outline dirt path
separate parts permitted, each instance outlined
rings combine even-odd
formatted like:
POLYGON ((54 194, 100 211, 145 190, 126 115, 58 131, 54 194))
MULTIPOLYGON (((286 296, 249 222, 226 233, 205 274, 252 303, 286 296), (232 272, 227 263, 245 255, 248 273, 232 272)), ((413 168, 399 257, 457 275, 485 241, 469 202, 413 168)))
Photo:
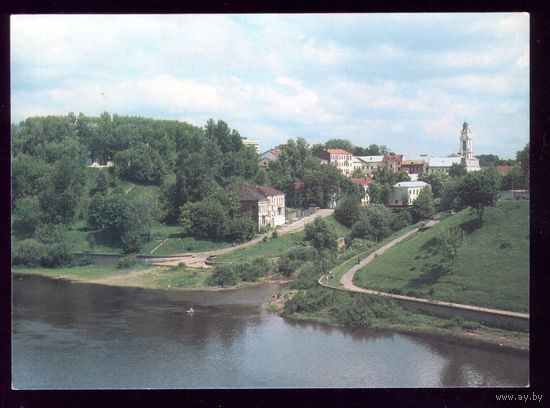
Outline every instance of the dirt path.
MULTIPOLYGON (((203 252, 181 254, 181 256, 176 255, 164 258, 159 258, 151 259, 150 265, 174 266, 183 263, 188 267, 199 268, 211 268, 206 263, 207 258, 224 254, 253 246, 261 242, 265 236, 269 236, 272 232, 268 232, 242 244, 231 247, 203 252)), ((313 214, 296 221, 293 223, 285 225, 277 230, 278 235, 281 236, 302 230, 308 224, 314 220, 316 216, 327 217, 333 214, 334 209, 320 209, 313 214)))
POLYGON ((127 273, 123 273, 118 275, 103 277, 95 279, 86 280, 86 283, 91 283, 108 285, 121 286, 142 287, 144 285, 139 282, 139 278, 146 275, 151 274, 157 270, 156 266, 155 267, 142 270, 131 271, 127 273))

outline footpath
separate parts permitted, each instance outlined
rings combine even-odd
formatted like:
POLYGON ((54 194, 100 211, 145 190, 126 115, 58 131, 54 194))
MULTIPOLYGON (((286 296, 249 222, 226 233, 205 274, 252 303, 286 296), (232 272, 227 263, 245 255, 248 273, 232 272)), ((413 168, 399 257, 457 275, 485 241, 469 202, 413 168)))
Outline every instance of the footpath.
MULTIPOLYGON (((394 239, 368 256, 359 263, 355 265, 343 274, 340 281, 344 288, 338 288, 328 284, 328 277, 324 276, 319 279, 319 284, 326 287, 354 292, 363 293, 368 295, 392 299, 402 306, 407 308, 425 311, 432 314, 447 317, 458 315, 462 316, 467 319, 477 320, 496 325, 521 330, 528 330, 529 326, 529 314, 455 303, 401 295, 367 289, 358 287, 353 283, 353 279, 357 271, 363 268, 367 265, 376 257, 382 254, 400 242, 419 231, 418 227, 394 239)), ((423 227, 430 227, 439 222, 435 220, 431 220, 423 227)))
MULTIPOLYGON (((187 266, 193 268, 210 268, 211 266, 207 265, 206 261, 209 257, 222 255, 252 246, 261 242, 265 236, 269 236, 271 232, 262 234, 251 240, 235 246, 211 251, 190 253, 180 254, 176 254, 171 256, 151 258, 149 264, 159 266, 174 266, 183 263, 187 266)), ((286 224, 277 230, 277 234, 281 236, 302 230, 318 216, 323 217, 328 217, 335 211, 332 209, 319 209, 313 214, 298 220, 290 224, 286 224)))

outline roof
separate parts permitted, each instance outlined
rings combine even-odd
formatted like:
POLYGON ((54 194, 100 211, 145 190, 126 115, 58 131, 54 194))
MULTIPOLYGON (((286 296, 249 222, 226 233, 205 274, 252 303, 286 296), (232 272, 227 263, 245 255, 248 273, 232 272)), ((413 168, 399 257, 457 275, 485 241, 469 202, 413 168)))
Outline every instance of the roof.
POLYGON ((430 158, 429 163, 429 167, 451 167, 453 163, 460 164, 461 164, 461 158, 459 157, 446 157, 442 158, 430 158))
POLYGON ((402 160, 403 156, 404 155, 399 154, 391 155, 388 154, 383 156, 383 161, 396 160, 402 160))
POLYGON ((417 188, 421 188, 424 187, 428 185, 426 182, 420 181, 406 181, 404 182, 400 182, 394 185, 394 187, 417 188))
POLYGON ((299 189, 303 187, 304 187, 304 182, 300 180, 298 180, 293 182, 293 188, 295 189, 299 189))
POLYGON ((358 156, 359 159, 365 162, 382 162, 384 156, 380 155, 381 156, 358 156))
POLYGON ((505 174, 510 170, 511 166, 505 165, 497 165, 496 167, 497 171, 501 174, 505 174))
POLYGON ((422 165, 426 162, 423 160, 405 160, 405 158, 402 162, 402 165, 422 165))
POLYGON ((262 195, 257 192, 250 186, 241 186, 232 190, 232 192, 236 194, 240 202, 241 201, 266 201, 266 198, 262 195))
POLYGON ((351 178, 351 182, 356 184, 367 185, 375 181, 371 178, 351 178))
POLYGON ((261 186, 256 185, 252 186, 248 186, 256 192, 264 197, 271 196, 284 195, 284 193, 278 190, 268 186, 261 186))
POLYGON ((343 149, 333 149, 329 148, 324 150, 330 154, 339 154, 348 155, 352 155, 352 153, 343 149))

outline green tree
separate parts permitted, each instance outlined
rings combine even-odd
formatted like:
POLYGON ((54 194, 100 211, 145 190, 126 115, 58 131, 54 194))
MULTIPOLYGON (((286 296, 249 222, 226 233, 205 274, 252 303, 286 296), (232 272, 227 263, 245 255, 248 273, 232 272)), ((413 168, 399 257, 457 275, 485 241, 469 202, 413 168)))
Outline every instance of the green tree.
POLYGON ((482 155, 477 155, 476 157, 479 161, 480 168, 481 167, 492 167, 496 165, 499 161, 500 160, 498 155, 490 154, 480 154, 482 155))
POLYGON ((349 227, 351 227, 358 219, 360 215, 360 208, 357 199, 354 197, 345 196, 344 198, 339 201, 334 211, 334 215, 337 221, 349 227))
POLYGON ((316 217, 313 222, 305 226, 305 239, 308 241, 319 251, 327 249, 328 250, 337 250, 337 238, 335 233, 324 220, 320 217, 316 217))
POLYGON ((418 181, 422 181, 430 184, 434 198, 440 198, 442 194, 444 184, 449 178, 446 173, 433 173, 429 174, 423 173, 418 176, 418 181))
POLYGON ((304 183, 304 201, 305 205, 313 205, 326 208, 331 201, 336 199, 341 192, 341 188, 344 177, 340 171, 335 166, 323 165, 314 170, 306 169, 305 174, 303 179, 304 183))
POLYGON ((523 173, 527 188, 529 188, 530 172, 530 158, 529 160, 530 152, 530 146, 528 142, 523 150, 517 152, 516 157, 516 161, 518 162, 523 173))
POLYGON ((419 193, 417 197, 412 204, 411 211, 413 215, 415 220, 422 220, 427 219, 434 215, 435 211, 435 204, 434 200, 433 195, 429 187, 424 187, 419 193))
POLYGON ((325 144, 325 148, 340 149, 346 150, 346 151, 350 152, 354 149, 354 145, 348 140, 344 139, 329 139, 325 144))
POLYGON ((223 287, 236 285, 239 281, 239 277, 238 273, 236 269, 233 265, 220 265, 215 267, 211 275, 207 278, 206 283, 211 286, 219 286, 223 287))
POLYGON ((384 145, 370 144, 366 150, 366 152, 365 156, 377 156, 382 155, 389 154, 389 149, 384 145))
POLYGON ((160 185, 166 172, 162 158, 156 150, 149 146, 145 145, 140 145, 115 153, 114 160, 116 164, 116 168, 122 178, 125 179, 144 183, 148 183, 160 185))
POLYGON ((450 168, 449 171, 449 176, 452 177, 462 177, 466 175, 467 171, 466 167, 461 164, 453 163, 450 168))
POLYGON ((446 259, 450 261, 452 267, 453 264, 459 249, 463 241, 464 235, 464 231, 460 228, 455 227, 442 230, 438 242, 438 246, 441 251, 446 259))
POLYGON ((94 187, 90 189, 90 196, 92 196, 97 193, 104 195, 107 193, 109 184, 108 181, 107 172, 100 170, 96 178, 96 183, 94 187))
POLYGON ((512 166, 509 170, 502 178, 501 183, 501 190, 526 189, 527 187, 527 183, 525 175, 519 166, 512 166))
POLYGON ((377 182, 369 184, 368 188, 368 192, 370 199, 371 204, 378 204, 389 205, 391 198, 393 194, 393 189, 392 185, 388 184, 381 184, 377 182))
POLYGON ((364 209, 358 221, 352 226, 352 230, 350 234, 351 239, 356 238, 378 241, 380 241, 391 234, 391 225, 393 218, 391 211, 386 206, 379 204, 372 204, 364 209))
POLYGON ((13 223, 13 230, 16 234, 24 236, 26 235, 30 236, 34 233, 38 225, 40 224, 44 217, 40 207, 39 201, 37 196, 27 196, 18 200, 12 215, 13 223))
POLYGON ((464 182, 462 178, 448 178, 443 184, 440 191, 441 198, 439 204, 439 211, 446 211, 450 210, 457 211, 461 210, 463 207, 460 201, 459 191, 464 182))
POLYGON ((470 207, 478 213, 480 225, 482 224, 484 211, 487 206, 494 206, 497 200, 501 180, 500 176, 494 168, 488 168, 482 170, 468 173, 464 178, 464 182, 459 188, 459 197, 461 204, 465 207, 470 207))

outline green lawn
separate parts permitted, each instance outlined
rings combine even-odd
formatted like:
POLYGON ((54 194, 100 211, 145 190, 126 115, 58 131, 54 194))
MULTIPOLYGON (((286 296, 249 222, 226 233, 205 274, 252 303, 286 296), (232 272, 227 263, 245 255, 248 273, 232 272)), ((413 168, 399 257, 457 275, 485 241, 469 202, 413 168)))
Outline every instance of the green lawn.
POLYGON ((335 218, 334 215, 330 215, 332 216, 326 217, 324 219, 327 223, 329 226, 333 227, 336 234, 339 238, 347 236, 351 231, 351 229, 344 225, 339 223, 335 218))
POLYGON ((417 223, 409 226, 398 231, 394 233, 390 236, 367 250, 359 254, 353 256, 330 271, 333 276, 328 283, 331 286, 339 288, 344 287, 340 282, 341 277, 346 272, 352 267, 357 264, 358 258, 363 259, 383 246, 387 243, 401 235, 413 229, 418 227, 421 223, 417 223))
POLYGON ((205 281, 212 271, 204 269, 198 269, 181 267, 166 268, 159 268, 156 273, 141 277, 141 281, 148 287, 171 289, 200 289, 206 287, 205 281))
POLYGON ((477 216, 468 210, 464 210, 444 220, 438 225, 399 244, 374 260, 355 275, 355 283, 359 286, 378 290, 441 300, 516 311, 528 311, 529 263, 529 201, 499 201, 496 206, 486 209, 482 228, 476 223, 477 216), (466 233, 463 243, 459 248, 453 265, 438 252, 435 243, 442 230, 457 226, 461 227, 466 233), (449 265, 450 272, 439 271, 431 268, 431 265, 449 265))

